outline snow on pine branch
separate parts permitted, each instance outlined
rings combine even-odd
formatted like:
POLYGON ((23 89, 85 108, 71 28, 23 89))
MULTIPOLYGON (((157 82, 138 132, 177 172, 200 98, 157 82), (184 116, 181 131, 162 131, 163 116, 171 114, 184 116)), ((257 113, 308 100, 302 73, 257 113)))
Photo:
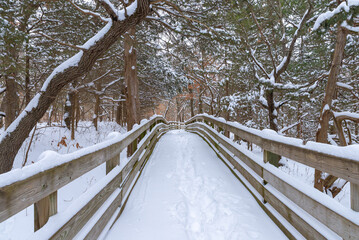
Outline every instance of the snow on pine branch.
POLYGON ((345 89, 351 90, 355 89, 353 87, 347 84, 341 82, 337 82, 336 84, 337 86, 345 89))
POLYGON ((358 121, 359 123, 359 113, 355 113, 346 111, 344 112, 333 112, 333 113, 335 117, 336 118, 349 119, 354 121, 358 121))
POLYGON ((343 27, 352 32, 354 32, 359 33, 359 27, 355 27, 348 25, 348 24, 346 20, 340 25, 343 27))
MULTIPOLYGON (((344 1, 333 10, 332 11, 328 11, 319 15, 313 27, 313 29, 314 31, 319 29, 319 28, 324 22, 329 20, 338 15, 342 13, 349 13, 351 9, 359 7, 359 0, 346 0, 348 1, 344 1)), ((349 27, 345 20, 345 23, 343 27, 349 27)), ((359 30, 358 28, 354 28, 354 30, 359 30)))
POLYGON ((136 0, 131 4, 127 7, 125 7, 122 9, 118 9, 114 6, 110 0, 102 0, 100 1, 106 5, 106 6, 110 8, 111 13, 116 15, 118 21, 123 21, 127 18, 126 17, 133 15, 136 11, 138 4, 137 0, 136 0))

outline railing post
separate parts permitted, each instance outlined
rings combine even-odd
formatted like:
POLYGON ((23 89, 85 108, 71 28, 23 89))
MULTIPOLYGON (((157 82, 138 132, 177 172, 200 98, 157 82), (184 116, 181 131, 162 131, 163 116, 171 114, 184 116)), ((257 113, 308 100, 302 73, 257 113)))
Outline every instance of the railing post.
POLYGON ((50 216, 51 216, 57 213, 57 191, 55 191, 55 192, 35 203, 34 204, 34 231, 38 230, 46 224, 50 216))
POLYGON ((116 156, 113 158, 107 161, 106 162, 106 175, 114 168, 118 165, 120 164, 120 155, 116 156))
POLYGON ((225 129, 224 134, 228 139, 230 136, 230 132, 226 130, 225 129))
POLYGON ((276 167, 279 167, 280 166, 279 162, 281 158, 282 157, 278 155, 273 153, 266 150, 264 150, 263 153, 263 159, 265 163, 268 162, 276 167))
POLYGON ((351 205, 351 209, 355 211, 359 212, 359 184, 351 183, 350 184, 350 191, 351 205))

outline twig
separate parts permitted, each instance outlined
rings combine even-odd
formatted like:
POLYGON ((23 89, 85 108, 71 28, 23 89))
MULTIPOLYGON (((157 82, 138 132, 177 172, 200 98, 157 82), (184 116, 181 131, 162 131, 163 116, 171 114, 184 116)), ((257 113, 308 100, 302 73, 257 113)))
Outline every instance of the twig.
POLYGON ((66 46, 79 50, 85 51, 87 49, 71 44, 62 42, 47 35, 41 32, 35 32, 38 34, 48 39, 56 42, 61 45, 66 46))
POLYGON ((30 141, 26 152, 24 162, 23 160, 22 167, 24 167, 26 165, 28 158, 29 151, 34 137, 36 131, 37 125, 35 125, 30 141))

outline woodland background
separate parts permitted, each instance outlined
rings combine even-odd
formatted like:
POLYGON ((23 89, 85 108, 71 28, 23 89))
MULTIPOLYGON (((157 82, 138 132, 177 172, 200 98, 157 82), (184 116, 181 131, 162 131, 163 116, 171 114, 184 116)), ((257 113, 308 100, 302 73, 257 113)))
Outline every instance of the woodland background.
MULTIPOLYGON (((106 53, 100 56, 90 70, 75 78, 63 88, 59 87, 55 98, 43 117, 36 122, 65 126, 72 131, 71 138, 76 139, 76 130, 80 121, 92 121, 96 130, 100 121, 114 121, 130 130, 135 123, 154 114, 164 115, 168 120, 183 121, 199 113, 206 113, 258 129, 268 128, 288 136, 337 145, 359 144, 358 107, 359 95, 359 6, 356 1, 349 1, 347 8, 341 7, 348 2, 322 0, 317 1, 277 0, 250 1, 230 0, 221 1, 203 0, 187 1, 183 0, 151 1, 151 13, 114 43, 106 53), (321 20, 318 26, 318 16, 332 11, 336 12, 321 20)), ((80 46, 106 25, 104 16, 111 15, 103 1, 76 0, 60 1, 0 0, 0 125, 6 130, 36 94, 55 67, 83 49, 80 46)), ((330 190, 334 194, 345 185, 335 184, 336 178, 317 172, 315 184, 318 189, 330 190)), ((131 3, 120 1, 113 1, 116 6, 127 5, 131 3)), ((26 137, 33 128, 29 126, 26 137)))

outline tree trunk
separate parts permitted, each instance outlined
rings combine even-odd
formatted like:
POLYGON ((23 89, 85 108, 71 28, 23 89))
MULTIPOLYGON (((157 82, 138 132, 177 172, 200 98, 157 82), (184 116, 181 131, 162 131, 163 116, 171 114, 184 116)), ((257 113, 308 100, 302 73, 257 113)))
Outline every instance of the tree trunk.
MULTIPOLYGON (((229 81, 227 80, 225 84, 225 93, 227 97, 230 95, 229 88, 229 81)), ((225 114, 225 120, 228 121, 230 120, 230 114, 228 106, 226 111, 225 114)), ((229 102, 228 103, 229 105, 229 102)))
POLYGON ((179 102, 178 97, 176 97, 176 121, 179 122, 180 120, 180 100, 179 102))
POLYGON ((300 99, 298 104, 297 115, 297 121, 298 123, 296 127, 297 132, 297 136, 295 137, 299 138, 303 138, 302 120, 301 117, 301 110, 302 106, 301 99, 300 99))
POLYGON ((116 108, 116 123, 122 126, 123 122, 122 124, 122 117, 123 119, 122 112, 122 102, 118 102, 118 104, 116 108))
POLYGON ((75 100, 76 106, 76 124, 75 126, 77 131, 77 129, 80 119, 80 95, 78 92, 76 95, 76 102, 75 100))
POLYGON ((43 86, 41 94, 39 93, 35 96, 18 119, 16 124, 9 128, 10 130, 5 131, 0 138, 0 174, 11 170, 14 159, 23 142, 27 137, 33 128, 46 112, 48 108, 55 99, 63 87, 77 78, 82 76, 93 68, 92 67, 98 58, 104 54, 118 39, 132 27, 136 26, 138 24, 151 12, 149 0, 139 0, 137 5, 136 12, 132 15, 121 21, 114 17, 112 17, 112 23, 108 30, 104 32, 103 37, 99 39, 85 51, 80 51, 72 60, 78 60, 76 65, 68 66, 63 69, 63 71, 57 72, 50 76, 43 86))
POLYGON ((203 113, 203 104, 202 97, 203 89, 201 85, 199 87, 198 107, 198 113, 201 114, 203 113))
MULTIPOLYGON (((125 55, 124 53, 125 68, 124 75, 125 73, 126 93, 126 107, 127 115, 126 113, 127 130, 130 131, 135 123, 139 123, 140 119, 140 113, 139 90, 139 84, 137 74, 137 65, 136 42, 136 34, 135 36, 136 30, 133 26, 124 36, 124 49, 125 55)), ((128 148, 128 156, 131 156, 135 149, 133 149, 131 144, 128 148)))
POLYGON ((4 102, 5 122, 5 129, 7 129, 10 125, 16 118, 18 114, 19 110, 19 100, 16 81, 15 80, 14 74, 11 76, 6 75, 5 77, 6 91, 4 98, 4 102))
POLYGON ((73 113, 73 112, 74 93, 71 91, 70 91, 67 93, 66 100, 64 108, 64 114, 63 118, 66 126, 70 131, 71 129, 71 124, 73 113))
POLYGON ((25 102, 27 106, 31 100, 30 89, 30 58, 28 46, 29 41, 27 37, 26 53, 25 76, 25 102))
MULTIPOLYGON (((97 132, 98 128, 98 123, 100 112, 100 95, 97 93, 95 93, 95 105, 93 117, 93 123, 96 130, 97 132)), ((101 81, 98 81, 96 84, 96 88, 98 92, 101 91, 102 86, 101 81)))
POLYGON ((268 112, 270 128, 271 129, 277 132, 278 132, 277 113, 277 111, 275 107, 274 98, 274 91, 272 90, 266 90, 266 98, 268 106, 268 112))
POLYGON ((72 99, 73 97, 71 116, 71 140, 74 140, 75 138, 75 121, 77 105, 77 93, 75 92, 73 92, 73 96, 72 99))
MULTIPOLYGON (((321 110, 318 130, 316 136, 316 141, 323 143, 328 143, 328 139, 329 121, 331 116, 330 111, 332 105, 332 101, 335 95, 336 89, 337 78, 339 74, 344 54, 344 50, 346 42, 347 33, 343 27, 338 27, 337 31, 336 42, 334 53, 327 84, 321 110)), ((324 191, 324 180, 322 172, 318 170, 315 170, 315 176, 314 187, 320 191, 324 191)))
POLYGON ((193 85, 189 85, 188 87, 190 98, 190 112, 192 118, 194 115, 194 102, 193 89, 193 85))

